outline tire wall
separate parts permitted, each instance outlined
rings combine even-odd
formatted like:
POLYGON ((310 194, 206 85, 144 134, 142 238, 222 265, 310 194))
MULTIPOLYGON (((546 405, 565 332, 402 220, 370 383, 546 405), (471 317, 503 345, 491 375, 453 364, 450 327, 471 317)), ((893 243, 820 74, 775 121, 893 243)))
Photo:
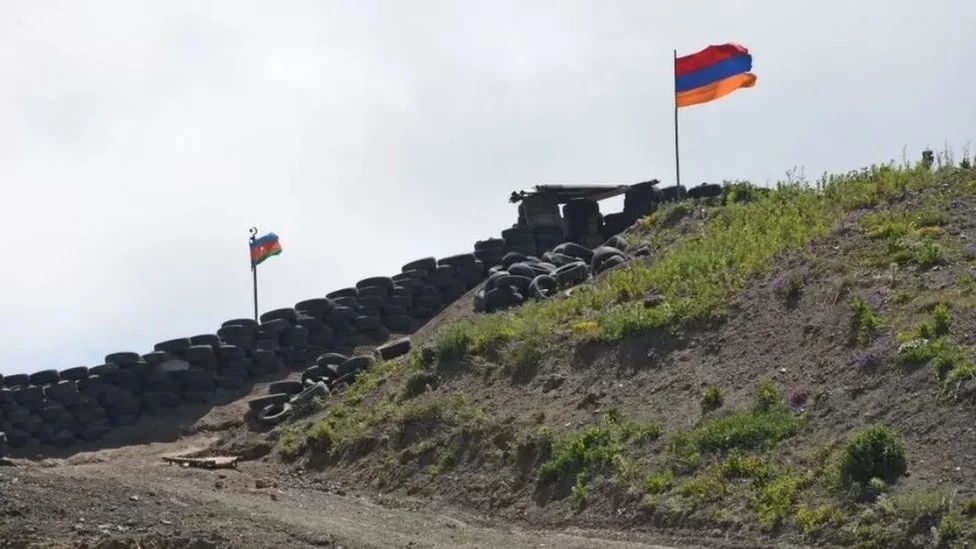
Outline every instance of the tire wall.
MULTIPOLYGON (((562 227, 550 222, 532 226, 516 225, 501 232, 501 236, 476 242, 472 252, 443 258, 422 258, 405 264, 398 274, 365 278, 352 287, 340 289, 296 303, 293 307, 266 311, 257 319, 229 319, 209 334, 199 334, 163 341, 143 352, 117 352, 106 355, 101 365, 0 376, 0 433, 6 433, 8 451, 14 455, 41 456, 74 448, 92 450, 108 444, 107 437, 119 428, 138 429, 144 416, 172 416, 192 405, 200 406, 245 396, 254 380, 271 381, 311 367, 325 353, 353 354, 355 347, 380 346, 398 336, 410 334, 500 269, 506 256, 539 258, 563 243, 562 227)), ((583 270, 568 267, 539 283, 556 286, 585 275, 583 270)), ((546 293, 550 290, 535 285, 530 291, 546 293)), ((685 190, 669 194, 683 199, 685 190)))

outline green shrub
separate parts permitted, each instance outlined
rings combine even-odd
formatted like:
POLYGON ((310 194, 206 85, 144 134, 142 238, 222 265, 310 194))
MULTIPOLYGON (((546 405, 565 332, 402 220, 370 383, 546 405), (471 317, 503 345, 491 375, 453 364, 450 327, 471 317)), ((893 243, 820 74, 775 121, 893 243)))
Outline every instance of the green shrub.
POLYGON ((940 336, 947 335, 949 332, 952 325, 952 318, 951 311, 947 303, 941 302, 933 309, 934 330, 935 335, 940 336))
POLYGON ((628 445, 659 436, 661 431, 659 426, 652 424, 639 424, 624 422, 608 415, 603 418, 600 425, 589 427, 580 432, 567 435, 559 438, 553 443, 551 457, 538 468, 538 483, 540 487, 556 482, 564 482, 571 478, 579 482, 580 476, 606 469, 614 471, 628 445))
POLYGON ((720 388, 713 386, 708 386, 703 391, 700 404, 703 413, 709 413, 721 407, 724 399, 720 388))
POLYGON ((408 400, 416 397, 424 393, 428 386, 436 388, 438 381, 437 377, 430 373, 422 371, 418 371, 413 373, 408 377, 400 394, 400 400, 408 400))
POLYGON ((764 379, 757 384, 757 388, 754 407, 756 411, 763 412, 767 412, 782 408, 783 404, 783 396, 772 380, 764 379))
POLYGON ((890 484, 898 480, 907 470, 907 463, 904 446, 898 433, 889 426, 882 424, 874 424, 857 431, 850 435, 843 446, 838 468, 838 479, 842 487, 847 487, 854 483, 866 485, 874 478, 879 478, 890 484))
POLYGON ((874 332, 880 325, 880 321, 867 301, 859 295, 854 295, 850 301, 850 320, 851 330, 857 342, 862 345, 867 343, 874 332))

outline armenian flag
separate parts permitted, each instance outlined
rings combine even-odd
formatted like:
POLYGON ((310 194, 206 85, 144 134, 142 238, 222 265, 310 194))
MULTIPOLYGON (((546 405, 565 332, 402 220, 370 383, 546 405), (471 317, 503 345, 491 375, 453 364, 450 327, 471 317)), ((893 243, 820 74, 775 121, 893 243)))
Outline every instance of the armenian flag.
POLYGON ((739 89, 753 87, 758 79, 752 72, 752 57, 746 47, 735 43, 726 43, 717 45, 711 45, 693 54, 675 58, 675 108, 685 107, 708 102, 721 98, 739 89))
POLYGON ((271 232, 250 242, 250 248, 251 264, 253 268, 272 256, 279 255, 282 251, 278 236, 275 233, 271 232))

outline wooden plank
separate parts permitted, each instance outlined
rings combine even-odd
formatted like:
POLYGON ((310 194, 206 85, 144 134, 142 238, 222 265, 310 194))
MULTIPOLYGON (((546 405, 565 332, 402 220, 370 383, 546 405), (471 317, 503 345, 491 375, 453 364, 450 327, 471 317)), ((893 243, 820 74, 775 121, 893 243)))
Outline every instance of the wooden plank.
POLYGON ((239 456, 219 456, 195 458, 179 456, 163 456, 163 460, 168 462, 186 466, 210 469, 235 468, 239 460, 239 456))

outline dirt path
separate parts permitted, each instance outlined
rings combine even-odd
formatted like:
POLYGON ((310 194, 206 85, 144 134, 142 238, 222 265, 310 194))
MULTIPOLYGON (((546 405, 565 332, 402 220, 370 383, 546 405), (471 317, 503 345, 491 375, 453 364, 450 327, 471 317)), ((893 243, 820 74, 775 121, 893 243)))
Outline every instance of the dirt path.
MULTIPOLYGON (((203 435, 176 442, 144 445, 76 455, 68 459, 21 463, 18 467, 0 469, 0 524, 0 539, 45 540, 59 539, 62 545, 43 545, 47 547, 82 547, 76 541, 110 537, 156 536, 169 541, 154 546, 168 549, 221 547, 262 548, 272 547, 415 548, 555 548, 674 549, 622 537, 609 532, 541 532, 488 526, 484 521, 452 512, 450 516, 421 505, 408 509, 383 507, 363 498, 328 492, 324 487, 306 486, 275 476, 279 473, 270 462, 253 461, 240 463, 237 469, 207 470, 166 464, 160 457, 205 447, 213 440, 203 435)), ((26 543, 12 547, 35 547, 26 543)), ((104 545, 113 548, 129 545, 104 545)))

